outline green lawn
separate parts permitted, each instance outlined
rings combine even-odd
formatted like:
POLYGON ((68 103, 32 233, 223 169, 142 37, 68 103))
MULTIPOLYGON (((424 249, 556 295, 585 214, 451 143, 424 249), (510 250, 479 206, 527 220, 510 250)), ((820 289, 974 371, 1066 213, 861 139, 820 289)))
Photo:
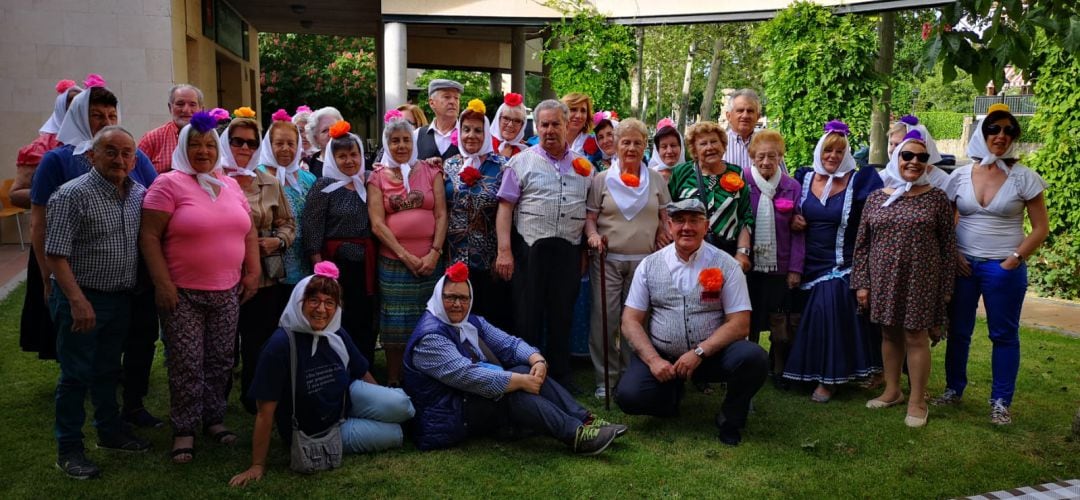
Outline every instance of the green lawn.
MULTIPOLYGON (((270 472, 262 482, 241 490, 228 489, 227 479, 248 466, 251 420, 233 399, 226 422, 242 435, 239 447, 229 449, 200 440, 194 464, 172 466, 166 454, 171 442, 168 428, 143 433, 155 446, 147 455, 119 455, 93 449, 94 431, 87 426, 89 456, 105 470, 102 480, 83 482, 69 480, 54 468, 55 444, 52 436, 53 392, 58 366, 17 350, 17 334, 22 288, 0 304, 0 469, 0 498, 147 497, 217 497, 246 495, 300 497, 478 497, 482 495, 543 497, 687 497, 940 498, 1080 477, 1080 444, 1066 438, 1080 398, 1080 340, 1030 329, 1023 330, 1023 361, 1011 427, 994 427, 988 423, 989 349, 984 323, 979 325, 969 370, 973 381, 960 408, 932 408, 928 427, 916 431, 903 426, 904 406, 873 412, 862 407, 873 394, 853 387, 844 389, 827 405, 812 404, 804 393, 780 393, 768 384, 755 400, 756 409, 741 446, 732 449, 717 442, 712 422, 721 394, 706 396, 691 388, 680 418, 667 420, 624 416, 615 409, 604 416, 630 425, 631 431, 600 457, 575 457, 553 439, 535 438, 515 442, 475 441, 454 450, 420 453, 408 443, 404 449, 371 456, 348 456, 343 469, 310 477, 288 473, 285 453, 275 444, 270 472)), ((167 385, 160 355, 153 374, 149 409, 163 417, 167 410, 167 385)), ((935 394, 943 388, 943 344, 933 350, 935 360, 930 388, 935 394)), ((579 386, 588 387, 588 369, 578 370, 579 386)), ((602 407, 586 396, 585 403, 592 408, 602 407)))

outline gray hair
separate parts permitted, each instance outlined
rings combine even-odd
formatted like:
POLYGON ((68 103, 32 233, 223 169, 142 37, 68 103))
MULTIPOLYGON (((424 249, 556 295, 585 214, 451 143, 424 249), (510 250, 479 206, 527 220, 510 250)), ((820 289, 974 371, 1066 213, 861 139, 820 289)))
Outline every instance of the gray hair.
POLYGON ((541 113, 545 111, 554 109, 559 111, 562 117, 563 123, 569 123, 569 114, 570 114, 568 106, 564 103, 558 100, 552 99, 547 99, 538 103, 534 109, 534 116, 538 119, 541 113))
POLYGON ((761 113, 761 101, 759 95, 755 90, 748 88, 744 88, 736 90, 730 94, 729 99, 724 107, 724 111, 728 112, 732 111, 736 99, 740 97, 746 98, 754 104, 759 114, 761 113))
POLYGON ((646 124, 635 118, 628 118, 619 122, 618 126, 615 128, 614 135, 616 140, 620 140, 623 136, 629 132, 635 132, 640 133, 643 139, 648 140, 648 134, 646 124))
POLYGON ((384 140, 388 139, 394 132, 406 131, 411 135, 415 129, 412 124, 403 118, 401 119, 395 119, 386 124, 384 130, 384 140))
POLYGON ((329 116, 339 120, 344 120, 339 110, 331 106, 326 106, 312 112, 304 129, 304 134, 307 144, 316 145, 315 137, 317 133, 318 124, 322 118, 329 116))
POLYGON ((96 150, 101 146, 105 139, 105 136, 112 132, 119 131, 131 138, 134 143, 135 139, 131 132, 119 125, 108 125, 99 130, 97 134, 94 135, 92 144, 92 148, 96 150))
POLYGON ((188 89, 192 90, 196 93, 199 105, 202 106, 204 102, 204 95, 202 91, 198 88, 190 84, 184 83, 172 86, 169 91, 169 97, 168 102, 170 107, 174 99, 176 91, 188 89))

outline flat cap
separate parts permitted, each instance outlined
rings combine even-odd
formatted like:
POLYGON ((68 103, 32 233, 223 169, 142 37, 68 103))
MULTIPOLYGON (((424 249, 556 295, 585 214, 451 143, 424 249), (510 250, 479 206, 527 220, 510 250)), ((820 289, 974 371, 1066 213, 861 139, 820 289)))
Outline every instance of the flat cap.
POLYGON ((670 203, 667 207, 667 211, 670 216, 681 212, 690 212, 703 214, 703 215, 707 213, 706 208, 700 200, 696 198, 688 198, 678 202, 670 203))
POLYGON ((428 91, 429 97, 439 90, 450 89, 456 90, 460 93, 464 91, 463 85, 455 81, 447 79, 433 79, 428 86, 428 91))

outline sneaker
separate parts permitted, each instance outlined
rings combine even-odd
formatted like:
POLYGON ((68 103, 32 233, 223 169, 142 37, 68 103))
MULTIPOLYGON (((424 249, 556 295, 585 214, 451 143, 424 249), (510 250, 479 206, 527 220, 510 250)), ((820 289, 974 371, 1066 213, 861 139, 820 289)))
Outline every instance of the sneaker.
POLYGON ((990 420, 992 424, 999 425, 1007 425, 1012 423, 1009 407, 1005 403, 1003 399, 991 400, 991 409, 990 420))
POLYGON ((101 474, 101 470, 92 462, 87 459, 83 451, 78 451, 60 455, 55 464, 57 468, 65 473, 70 478, 81 480, 98 478, 101 474))
POLYGON ((611 427, 600 426, 602 427, 583 425, 578 427, 573 446, 573 452, 580 455, 590 456, 599 454, 605 450, 614 440, 616 436, 615 430, 611 427))
POLYGON ((930 400, 930 404, 937 406, 957 405, 961 403, 961 395, 956 391, 952 389, 946 388, 944 392, 938 397, 930 400))
POLYGON ((97 444, 97 448, 116 451, 131 452, 146 452, 151 446, 150 442, 146 440, 133 435, 125 431, 122 431, 105 438, 100 438, 97 444))
POLYGON ((164 426, 164 422, 151 414, 144 408, 140 408, 135 410, 125 412, 122 419, 127 423, 135 427, 142 428, 159 428, 164 426))
POLYGON ((628 426, 611 422, 594 415, 588 425, 594 427, 610 427, 615 431, 616 437, 620 437, 628 431, 628 426))

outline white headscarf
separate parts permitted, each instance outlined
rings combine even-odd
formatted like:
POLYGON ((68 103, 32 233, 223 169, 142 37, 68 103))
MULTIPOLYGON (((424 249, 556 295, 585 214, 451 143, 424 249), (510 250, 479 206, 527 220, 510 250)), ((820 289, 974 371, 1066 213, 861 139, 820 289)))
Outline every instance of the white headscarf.
POLYGON ((770 179, 765 179, 758 169, 757 165, 753 163, 750 170, 752 179, 761 194, 755 216, 755 225, 753 246, 754 262, 754 270, 762 272, 772 272, 777 270, 777 245, 774 214, 774 197, 782 179, 786 174, 785 170, 778 165, 776 171, 770 179))
POLYGON ((260 157, 261 145, 253 151, 247 167, 240 167, 237 162, 231 150, 229 143, 229 135, 231 128, 231 124, 219 135, 219 142, 224 160, 224 168, 228 176, 244 176, 257 177, 255 170, 258 164, 257 159, 260 157))
POLYGON ((569 149, 583 156, 588 156, 584 150, 584 146, 591 134, 587 132, 584 127, 575 138, 572 142, 569 149))
POLYGON ((360 163, 358 171, 354 176, 348 176, 341 172, 337 166, 332 147, 334 141, 339 139, 332 138, 329 140, 325 149, 326 153, 323 165, 323 176, 336 180, 321 191, 324 193, 330 193, 351 183, 360 199, 366 202, 366 190, 364 182, 365 169, 363 144, 359 137, 349 132, 348 137, 353 138, 358 146, 360 155, 360 163))
POLYGON ((906 127, 906 132, 918 131, 923 137, 927 152, 930 156, 928 162, 929 165, 934 165, 941 162, 942 158, 938 149, 936 146, 936 142, 926 127, 920 123, 916 117, 909 115, 902 118, 899 123, 903 123, 906 127), (916 123, 909 123, 913 121, 916 123))
MULTIPOLYGON (((611 160, 617 157, 617 153, 612 155, 608 155, 603 149, 599 147, 599 140, 597 140, 597 146, 603 160, 611 160)), ((618 127, 619 121, 615 119, 611 118, 605 118, 611 123, 611 127, 614 135, 614 130, 618 127)), ((595 135, 595 128, 594 133, 595 135)))
POLYGON ((462 169, 470 166, 479 169, 483 162, 479 160, 481 156, 493 153, 492 136, 492 126, 485 114, 483 127, 484 135, 479 151, 473 154, 465 153, 464 146, 461 142, 462 133, 461 128, 461 117, 458 118, 455 128, 458 137, 459 145, 458 149, 463 159, 462 169))
POLYGON ((212 201, 216 201, 218 195, 212 187, 216 185, 223 190, 225 185, 215 174, 223 171, 225 161, 220 142, 216 134, 214 134, 218 149, 217 161, 211 171, 202 173, 198 172, 191 166, 187 151, 188 141, 193 129, 190 123, 182 128, 179 135, 177 145, 172 154, 172 169, 195 177, 201 188, 208 193, 212 201))
POLYGON ((674 130, 680 145, 680 156, 684 158, 685 152, 684 140, 681 133, 671 124, 658 127, 657 134, 654 133, 653 146, 648 166, 650 168, 659 171, 672 169, 680 163, 677 159, 674 165, 667 165, 661 160, 656 135, 665 128, 670 127, 674 130))
POLYGON ((639 185, 635 187, 626 186, 621 177, 621 169, 618 161, 613 161, 606 175, 605 183, 612 198, 621 213, 628 221, 634 218, 649 202, 648 190, 650 173, 644 165, 639 166, 639 185))
MULTIPOLYGON (((459 323, 454 323, 449 319, 442 302, 442 292, 448 276, 444 275, 439 279, 425 309, 445 324, 458 328, 461 340, 468 342, 478 355, 482 356, 482 352, 479 346, 478 331, 475 326, 468 322, 468 318, 470 314, 473 301, 470 301, 469 306, 463 320, 459 323)), ((470 282, 466 280, 471 294, 474 290, 470 282)))
POLYGON ((297 132, 297 144, 295 153, 291 162, 287 165, 282 165, 278 163, 272 149, 271 133, 274 126, 269 127, 264 135, 259 148, 258 164, 266 166, 275 167, 277 171, 277 177, 283 188, 287 185, 291 186, 298 191, 302 190, 296 175, 300 168, 300 161, 303 149, 303 140, 299 128, 290 122, 286 122, 294 128, 297 132))
POLYGON ((504 103, 498 108, 493 121, 489 127, 489 137, 493 136, 500 141, 502 145, 507 145, 513 147, 517 147, 523 150, 528 148, 528 145, 523 142, 525 131, 525 124, 523 123, 515 138, 508 141, 503 138, 501 132, 501 117, 504 110, 511 109, 516 109, 522 111, 522 117, 526 116, 525 105, 521 105, 512 107, 504 103))
POLYGON ((982 158, 976 165, 986 165, 995 164, 1005 172, 1009 172, 1009 165, 1003 160, 1008 159, 1014 159, 1017 146, 1017 140, 1013 140, 1008 150, 1000 157, 990 152, 986 143, 986 139, 982 131, 982 127, 986 116, 977 123, 975 127, 966 149, 966 154, 976 162, 975 158, 982 158))
POLYGON ((82 91, 81 87, 73 86, 59 93, 55 98, 53 112, 39 130, 39 133, 57 134, 62 124, 68 107, 67 98, 71 89, 82 91))
POLYGON ((881 206, 888 206, 901 197, 907 192, 917 185, 926 185, 930 183, 930 178, 929 173, 932 166, 928 164, 927 167, 919 178, 914 181, 907 181, 902 177, 899 166, 899 157, 902 150, 905 145, 911 142, 917 142, 925 145, 921 138, 916 137, 917 131, 911 131, 905 138, 894 150, 886 167, 885 171, 889 179, 887 186, 891 187, 895 190, 881 206))
MULTIPOLYGON (((824 167, 821 161, 821 157, 826 139, 830 134, 839 133, 834 131, 827 131, 819 140, 815 148, 813 155, 813 169, 816 174, 828 177, 819 199, 822 205, 826 204, 831 192, 832 185, 834 178, 841 178, 857 167, 856 163, 851 152, 850 141, 846 141, 847 143, 841 163, 835 172, 829 173, 824 167)), ((846 138, 848 134, 840 134, 846 138)))
POLYGON ((297 283, 292 291, 289 301, 280 317, 279 326, 293 333, 306 333, 313 336, 311 351, 311 356, 315 355, 319 340, 324 338, 328 341, 331 348, 341 359, 347 367, 350 358, 344 342, 338 333, 341 327, 342 308, 338 307, 333 316, 324 329, 315 331, 301 309, 304 299, 304 292, 314 275, 303 278, 297 283))
MULTIPOLYGON (((412 149, 410 159, 405 163, 399 163, 395 161, 389 151, 390 147, 389 138, 390 140, 390 127, 385 127, 382 135, 383 143, 383 154, 380 160, 380 163, 390 168, 400 169, 403 185, 407 193, 411 191, 409 180, 409 176, 411 169, 418 161, 418 152, 416 143, 412 143, 412 149)), ((394 118, 395 121, 400 119, 404 121, 404 118, 394 118)))
MULTIPOLYGON (((84 90, 75 97, 65 114, 63 121, 57 133, 56 139, 64 145, 75 145, 74 154, 81 154, 91 149, 93 140, 93 135, 89 121, 89 105, 90 95, 93 87, 84 90)), ((117 124, 121 123, 120 105, 117 103, 117 124)))

